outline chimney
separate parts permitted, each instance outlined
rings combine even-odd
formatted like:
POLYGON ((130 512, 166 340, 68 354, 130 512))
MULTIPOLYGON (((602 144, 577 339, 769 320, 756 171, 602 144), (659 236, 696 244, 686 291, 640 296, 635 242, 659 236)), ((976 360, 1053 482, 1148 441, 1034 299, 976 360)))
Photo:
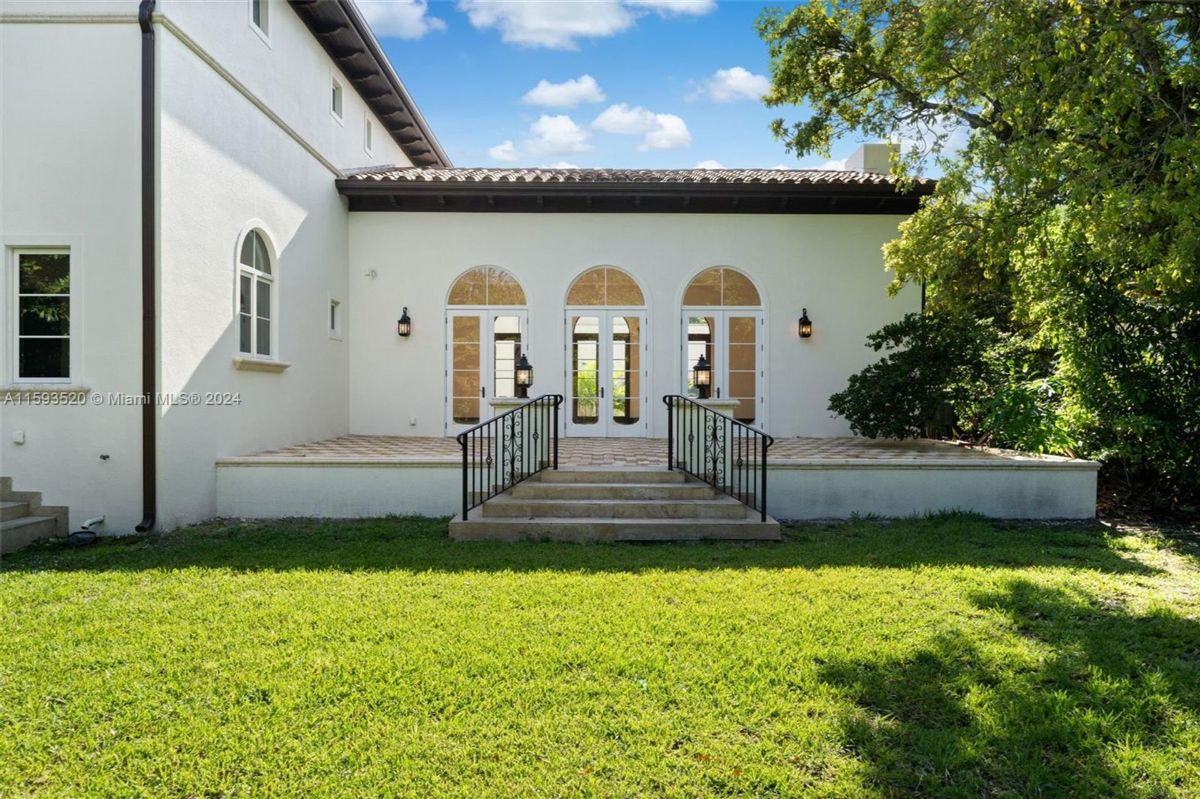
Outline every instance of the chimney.
POLYGON ((886 174, 890 172, 890 156, 893 146, 887 143, 879 142, 877 143, 867 143, 860 146, 846 161, 845 169, 851 171, 886 174))

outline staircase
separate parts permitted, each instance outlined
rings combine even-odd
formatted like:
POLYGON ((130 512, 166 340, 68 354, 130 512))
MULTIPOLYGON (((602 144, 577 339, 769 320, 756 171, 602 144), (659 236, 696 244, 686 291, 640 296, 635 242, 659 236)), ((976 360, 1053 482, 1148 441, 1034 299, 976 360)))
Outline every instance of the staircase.
POLYGON ((0 555, 8 554, 39 540, 66 535, 68 524, 67 507, 42 506, 41 492, 13 491, 11 477, 0 477, 0 555))
POLYGON ((771 541, 780 539, 779 523, 770 517, 763 521, 760 514, 744 504, 679 471, 612 469, 543 470, 469 511, 465 519, 459 514, 450 523, 450 537, 456 540, 486 540, 495 541, 540 540, 586 542, 712 540, 771 541))

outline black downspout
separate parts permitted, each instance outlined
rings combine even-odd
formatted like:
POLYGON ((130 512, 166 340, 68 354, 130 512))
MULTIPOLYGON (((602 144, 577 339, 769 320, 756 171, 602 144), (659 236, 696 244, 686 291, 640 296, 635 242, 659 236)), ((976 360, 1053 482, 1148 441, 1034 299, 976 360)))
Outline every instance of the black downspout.
POLYGON ((157 480, 156 439, 157 406, 155 402, 157 362, 156 333, 156 262, 155 123, 155 37, 152 18, 156 0, 140 0, 138 20, 141 31, 141 204, 142 222, 141 239, 142 261, 142 441, 143 520, 135 527, 138 532, 146 532, 154 528, 156 521, 157 480))

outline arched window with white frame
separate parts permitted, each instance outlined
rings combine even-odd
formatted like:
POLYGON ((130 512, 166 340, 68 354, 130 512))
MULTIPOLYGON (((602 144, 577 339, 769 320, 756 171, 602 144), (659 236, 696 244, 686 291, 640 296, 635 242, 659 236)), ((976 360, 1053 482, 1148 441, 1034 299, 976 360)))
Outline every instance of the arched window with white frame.
POLYGON ((238 313, 239 353, 261 358, 273 358, 277 352, 274 333, 275 317, 275 285, 277 273, 268 241, 260 229, 251 229, 245 235, 240 245, 237 269, 238 275, 238 313))

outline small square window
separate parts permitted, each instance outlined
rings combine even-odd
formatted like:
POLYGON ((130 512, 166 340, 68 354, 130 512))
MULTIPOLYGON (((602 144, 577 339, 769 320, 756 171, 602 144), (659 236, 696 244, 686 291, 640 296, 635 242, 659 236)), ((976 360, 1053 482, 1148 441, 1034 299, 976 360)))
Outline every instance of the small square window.
POLYGON ((251 21, 253 25, 258 31, 264 35, 268 34, 269 4, 268 0, 250 0, 250 5, 251 21))
POLYGON ((331 89, 331 111, 334 116, 340 120, 343 116, 343 90, 341 84, 335 79, 332 80, 331 89))

